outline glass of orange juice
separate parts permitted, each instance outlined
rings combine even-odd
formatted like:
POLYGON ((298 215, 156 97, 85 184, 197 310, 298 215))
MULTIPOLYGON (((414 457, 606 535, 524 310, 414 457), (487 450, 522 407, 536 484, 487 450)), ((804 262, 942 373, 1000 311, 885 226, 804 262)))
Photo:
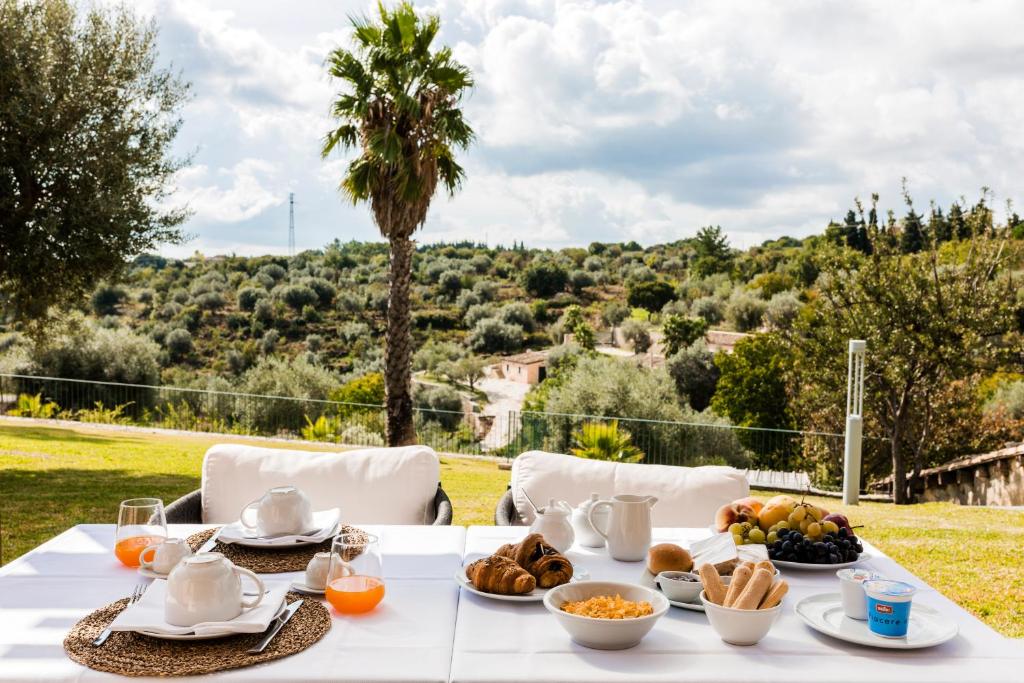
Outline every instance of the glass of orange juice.
POLYGON ((167 529, 163 501, 156 498, 136 498, 121 502, 119 511, 115 542, 115 555, 125 566, 138 567, 140 563, 139 555, 148 546, 161 543, 167 538, 167 529))
POLYGON ((343 614, 357 614, 372 611, 381 601, 385 594, 379 539, 371 534, 358 533, 354 534, 340 534, 333 541, 327 585, 325 593, 327 599, 337 611, 343 614))

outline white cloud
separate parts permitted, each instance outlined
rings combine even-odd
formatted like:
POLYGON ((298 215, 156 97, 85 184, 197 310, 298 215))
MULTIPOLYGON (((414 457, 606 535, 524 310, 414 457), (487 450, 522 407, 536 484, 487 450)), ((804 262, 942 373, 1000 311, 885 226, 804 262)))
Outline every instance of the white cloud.
MULTIPOLYGON (((436 0, 418 6, 442 14, 443 38, 473 70, 477 87, 465 106, 480 139, 464 160, 471 175, 463 193, 453 201, 437 198, 421 239, 469 237, 557 246, 601 239, 636 239, 646 243, 693 234, 702 224, 720 223, 736 244, 819 231, 828 219, 841 216, 856 197, 879 191, 886 205, 902 211, 897 190, 904 175, 922 206, 932 197, 943 204, 988 184, 1000 199, 1011 196, 1024 169, 1024 140, 1018 116, 1023 106, 1024 7, 1008 0, 974 2, 714 3, 667 0, 436 0)), ((319 246, 333 238, 376 239, 366 208, 347 206, 335 191, 345 162, 319 160, 319 141, 331 124, 326 112, 336 89, 324 75, 323 60, 330 49, 348 39, 347 14, 375 11, 371 1, 293 3, 285 13, 272 2, 161 0, 153 11, 162 28, 161 49, 195 83, 196 99, 186 110, 181 149, 197 149, 196 168, 182 176, 182 194, 198 212, 187 230, 199 233, 203 245, 279 244, 287 192, 298 192, 300 246, 319 246)))

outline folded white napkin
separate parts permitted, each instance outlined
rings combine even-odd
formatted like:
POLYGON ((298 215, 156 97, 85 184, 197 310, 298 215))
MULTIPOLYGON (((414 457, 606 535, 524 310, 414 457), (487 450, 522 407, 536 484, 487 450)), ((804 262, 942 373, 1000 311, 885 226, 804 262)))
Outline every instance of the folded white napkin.
MULTIPOLYGON (((288 581, 264 581, 269 592, 263 596, 263 600, 254 608, 247 610, 233 620, 222 622, 206 622, 187 627, 174 626, 165 622, 165 601, 167 580, 154 580, 137 603, 131 604, 116 617, 109 627, 114 631, 145 631, 175 635, 184 635, 193 633, 200 635, 219 633, 226 631, 237 633, 259 633, 265 631, 278 612, 290 586, 288 581)), ((246 591, 253 588, 251 581, 242 581, 246 591)), ((251 600, 253 596, 245 596, 245 600, 251 600)))
POLYGON ((300 542, 320 543, 337 534, 340 518, 340 508, 333 508, 328 510, 313 512, 313 529, 307 533, 263 538, 258 535, 256 531, 247 529, 241 525, 240 521, 236 521, 222 527, 217 537, 218 542, 229 544, 244 541, 246 545, 272 547, 287 545, 300 542))

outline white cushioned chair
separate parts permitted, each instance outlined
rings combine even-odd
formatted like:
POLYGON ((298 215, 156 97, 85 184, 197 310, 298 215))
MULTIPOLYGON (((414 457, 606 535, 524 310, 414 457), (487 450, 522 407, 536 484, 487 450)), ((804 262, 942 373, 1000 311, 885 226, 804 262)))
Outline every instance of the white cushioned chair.
POLYGON ((513 461, 510 487, 497 506, 495 513, 495 523, 500 526, 531 524, 535 515, 523 493, 524 488, 536 505, 546 505, 550 498, 565 500, 574 507, 597 492, 603 500, 618 494, 654 495, 659 501, 652 509, 653 525, 664 527, 704 527, 713 523, 716 510, 722 505, 749 494, 749 485, 743 472, 731 467, 721 466, 687 467, 607 462, 539 451, 532 451, 521 454, 513 461))
POLYGON ((451 524, 451 503, 439 484, 440 464, 437 454, 427 446, 363 449, 338 452, 319 452, 262 448, 235 444, 217 444, 204 455, 201 488, 172 503, 165 512, 169 523, 227 523, 237 520, 243 507, 275 486, 296 485, 309 496, 315 511, 339 506, 345 524, 451 524))

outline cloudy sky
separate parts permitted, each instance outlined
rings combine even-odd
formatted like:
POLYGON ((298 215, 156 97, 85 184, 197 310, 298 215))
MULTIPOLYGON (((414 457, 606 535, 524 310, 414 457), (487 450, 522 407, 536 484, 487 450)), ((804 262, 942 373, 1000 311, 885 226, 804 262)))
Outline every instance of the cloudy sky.
MULTIPOLYGON (((919 205, 976 197, 982 185, 991 187, 999 204, 1021 195, 1014 181, 1024 175, 1024 31, 1024 6, 1013 2, 683 2, 679 0, 430 0, 416 4, 443 17, 442 38, 473 71, 477 86, 465 106, 479 141, 464 158, 469 180, 456 199, 436 198, 419 241, 471 239, 549 247, 634 239, 647 245, 692 235, 701 225, 720 224, 738 247, 785 235, 805 236, 845 213, 855 197, 881 192, 884 206, 898 208, 900 178, 906 176, 919 205)), ((319 248, 333 239, 377 239, 367 209, 345 205, 335 190, 346 160, 320 161, 318 143, 331 124, 326 112, 337 87, 325 76, 324 58, 333 47, 348 43, 347 16, 372 10, 374 4, 358 0, 149 0, 139 8, 159 22, 161 56, 193 83, 194 97, 185 110, 178 151, 194 153, 193 165, 178 177, 176 199, 195 211, 186 229, 193 237, 187 244, 164 248, 167 254, 286 252, 289 192, 295 192, 298 248, 319 248)))

